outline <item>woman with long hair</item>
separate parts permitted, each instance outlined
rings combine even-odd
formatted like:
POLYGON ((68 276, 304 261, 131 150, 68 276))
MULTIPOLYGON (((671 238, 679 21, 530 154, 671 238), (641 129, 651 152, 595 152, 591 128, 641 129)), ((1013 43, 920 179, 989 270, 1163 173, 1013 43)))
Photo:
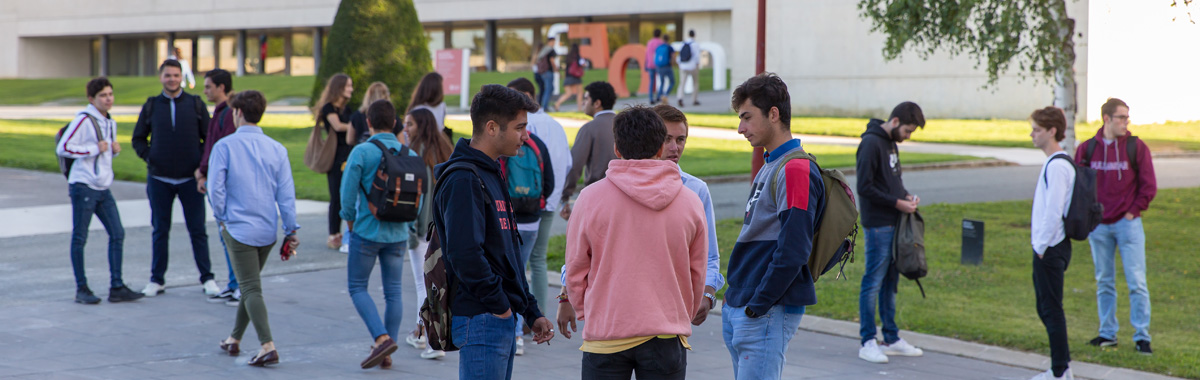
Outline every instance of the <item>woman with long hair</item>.
POLYGON ((563 83, 563 92, 554 104, 554 110, 558 111, 562 103, 568 99, 574 94, 576 98, 577 110, 581 112, 583 103, 582 78, 586 62, 581 57, 578 43, 573 43, 570 48, 565 60, 566 74, 563 83))
MULTIPOLYGON (((438 130, 434 114, 427 109, 415 109, 405 117, 403 134, 407 135, 409 147, 423 159, 431 180, 434 166, 447 161, 454 149, 445 134, 438 130)), ((417 306, 423 304, 426 297, 424 278, 424 255, 429 242, 425 239, 432 211, 431 204, 434 181, 430 181, 424 190, 427 198, 422 204, 413 234, 409 239, 410 260, 416 285, 417 306)), ((416 348, 425 350, 420 354, 422 358, 433 359, 445 356, 443 351, 432 349, 428 344, 418 313, 417 326, 410 335, 406 337, 406 342, 416 348)))
MULTIPOLYGON (((377 81, 370 84, 365 93, 360 107, 354 111, 350 118, 354 133, 347 134, 347 142, 351 147, 360 142, 365 142, 370 135, 369 129, 366 120, 367 108, 377 100, 390 100, 391 97, 389 88, 385 83, 377 81)), ((403 139, 399 140, 404 143, 403 139)))
POLYGON ((410 102, 405 113, 411 112, 417 109, 427 109, 431 112, 435 119, 435 124, 439 131, 443 129, 445 124, 446 106, 444 102, 443 83, 443 77, 434 71, 424 76, 412 93, 410 102))
POLYGON ((336 136, 336 152, 332 166, 327 175, 327 186, 330 197, 328 209, 328 232, 327 247, 336 250, 340 248, 342 237, 340 229, 342 221, 339 215, 341 209, 340 198, 340 187, 345 163, 351 150, 347 136, 352 127, 350 123, 350 111, 346 106, 354 91, 352 80, 348 75, 340 73, 332 76, 328 81, 318 101, 312 111, 317 122, 317 127, 324 127, 326 131, 336 136))

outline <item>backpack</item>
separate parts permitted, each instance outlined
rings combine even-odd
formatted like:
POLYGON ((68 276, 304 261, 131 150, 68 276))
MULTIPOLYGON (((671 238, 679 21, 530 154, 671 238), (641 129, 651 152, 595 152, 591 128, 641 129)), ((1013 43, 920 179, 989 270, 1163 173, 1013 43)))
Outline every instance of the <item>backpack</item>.
MULTIPOLYGON (((426 238, 429 242, 428 247, 424 255, 423 273, 427 296, 424 302, 419 307, 421 322, 425 328, 428 345, 436 350, 449 351, 455 351, 460 349, 453 344, 452 333, 452 317, 451 302, 457 286, 449 281, 445 260, 436 225, 434 221, 430 221, 426 238)), ((441 174, 443 177, 456 170, 468 170, 478 178, 479 176, 474 167, 464 162, 453 163, 441 174)), ((431 197, 436 195, 444 181, 438 180, 431 197)), ((484 194, 489 194, 481 178, 480 182, 484 194)), ((434 201, 432 208, 434 213, 440 212, 434 201)))
POLYGON ((545 197, 549 194, 543 194, 544 179, 543 174, 545 164, 542 159, 542 154, 536 143, 531 139, 526 141, 518 151, 516 156, 502 158, 501 166, 502 172, 507 184, 507 190, 510 197, 512 210, 518 214, 536 214, 545 207, 545 197))
POLYGON ((654 61, 656 66, 661 68, 668 67, 671 65, 670 59, 671 55, 671 48, 669 44, 663 43, 656 48, 654 61))
MULTIPOLYGON (((1102 221, 1104 206, 1098 201, 1097 188, 1097 171, 1088 166, 1077 165, 1071 162, 1072 166, 1075 170, 1075 180, 1073 186, 1072 196, 1068 205, 1068 212, 1063 218, 1065 233, 1067 237, 1076 240, 1086 240, 1090 234, 1102 221)), ((1055 155, 1052 159, 1063 159, 1071 161, 1068 155, 1055 155)), ((1044 180, 1048 182, 1048 172, 1044 180)))
MULTIPOLYGON (((857 219, 859 215, 853 193, 841 171, 832 169, 822 169, 817 165, 825 186, 824 196, 820 199, 822 214, 818 216, 816 233, 813 238, 813 245, 808 263, 808 267, 814 283, 823 275, 841 264, 836 278, 844 277, 844 267, 847 261, 853 262, 853 252, 858 231, 857 219), (840 186, 830 186, 835 183, 840 186)), ((783 157, 783 161, 776 169, 768 184, 773 199, 775 195, 775 186, 780 174, 788 161, 795 159, 806 159, 816 164, 816 157, 802 150, 798 150, 783 157)))
POLYGON ((925 298, 925 293, 919 279, 925 277, 928 271, 926 263, 924 237, 924 222, 919 212, 912 213, 902 213, 896 226, 893 241, 893 266, 901 275, 916 282, 921 292, 923 298, 925 298))
MULTIPOLYGON (((1137 164, 1138 146, 1138 142, 1139 140, 1137 136, 1131 136, 1127 139, 1127 143, 1126 147, 1129 165, 1135 173, 1135 175, 1140 175, 1140 169, 1137 164)), ((1080 165, 1090 168, 1091 158, 1094 151, 1098 143, 1094 137, 1086 141, 1087 146, 1083 153, 1082 161, 1080 165)))
POLYGON ((398 153, 388 148, 379 140, 370 141, 383 152, 380 162, 374 176, 370 191, 364 188, 369 210, 376 219, 386 222, 410 222, 417 219, 421 205, 424 186, 429 180, 424 162, 419 156, 409 156, 410 150, 407 146, 402 146, 398 153))
MULTIPOLYGON (((57 156, 60 170, 65 177, 69 178, 71 169, 76 159, 62 156, 57 156)), ((90 114, 85 112, 82 112, 92 124, 98 140, 102 139, 102 133, 96 118, 90 114)), ((62 140, 66 131, 70 126, 72 122, 69 122, 57 131, 55 136, 56 150, 58 145, 62 140)), ((93 161, 94 166, 93 171, 98 174, 98 161, 93 161)))
POLYGON ((679 52, 679 58, 681 62, 689 62, 692 58, 693 52, 691 47, 692 43, 685 43, 682 47, 679 52))

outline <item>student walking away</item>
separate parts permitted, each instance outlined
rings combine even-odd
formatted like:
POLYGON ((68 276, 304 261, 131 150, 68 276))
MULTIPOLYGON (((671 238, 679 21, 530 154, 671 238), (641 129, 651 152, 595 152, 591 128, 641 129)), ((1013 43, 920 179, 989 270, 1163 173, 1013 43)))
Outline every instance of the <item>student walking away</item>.
POLYGON ((380 98, 369 105, 367 112, 367 123, 372 132, 369 140, 353 149, 348 159, 340 193, 343 207, 340 213, 350 227, 350 246, 347 264, 348 292, 359 315, 366 325, 374 344, 369 356, 360 364, 364 370, 380 364, 385 370, 391 368, 390 355, 398 348, 392 337, 398 337, 402 315, 402 268, 411 226, 425 193, 421 187, 427 183, 429 176, 422 161, 415 152, 401 144, 392 132, 395 127, 396 112, 390 100, 380 98), (379 263, 386 308, 382 320, 368 289, 369 280, 377 259, 379 263), (379 206, 399 197, 402 203, 391 208, 379 206))
POLYGON ((689 30, 688 35, 679 51, 677 55, 677 61, 680 73, 679 80, 680 85, 677 94, 677 103, 679 107, 684 107, 683 96, 684 98, 684 86, 682 84, 687 82, 689 76, 693 82, 692 103, 693 106, 699 106, 698 97, 700 90, 699 79, 700 50, 695 41, 695 30, 689 30))
POLYGON ((1098 198, 1104 209, 1101 224, 1088 236, 1097 282, 1097 302, 1099 318, 1099 335, 1088 343, 1093 346, 1104 347, 1117 345, 1118 320, 1116 315, 1115 258, 1119 249, 1130 300, 1130 323, 1135 330, 1133 336, 1136 352, 1148 355, 1152 354, 1150 333, 1151 306, 1146 274, 1146 251, 1145 234, 1141 217, 1156 195, 1157 183, 1151 153, 1147 145, 1129 132, 1129 106, 1119 98, 1109 98, 1101 107, 1102 125, 1094 137, 1080 144, 1076 149, 1075 159, 1078 164, 1097 170, 1097 184, 1098 198))
POLYGON ((162 93, 148 98, 140 111, 132 137, 132 144, 138 156, 147 163, 147 194, 150 204, 152 228, 152 260, 150 281, 142 291, 148 298, 163 293, 169 256, 169 237, 172 221, 172 210, 175 197, 179 198, 192 246, 193 256, 205 294, 210 297, 221 294, 212 274, 205 220, 204 196, 200 191, 194 172, 199 168, 210 119, 205 103, 199 96, 186 93, 180 85, 182 69, 178 61, 166 60, 159 67, 160 82, 163 87, 162 93))
POLYGON ((657 77, 657 67, 656 63, 657 48, 664 43, 661 29, 654 29, 653 36, 646 44, 646 48, 644 58, 642 62, 645 71, 647 72, 650 83, 649 88, 649 100, 650 104, 656 104, 658 100, 658 92, 656 91, 657 77))
POLYGON ((610 164, 608 176, 581 192, 575 206, 576 218, 568 225, 566 254, 568 277, 566 289, 571 303, 585 323, 583 335, 582 379, 631 379, 635 371, 640 379, 685 379, 688 345, 687 337, 692 333, 691 322, 702 299, 707 259, 707 225, 701 201, 694 192, 684 190, 678 166, 673 161, 661 159, 667 131, 660 117, 644 105, 625 109, 614 121, 614 134, 619 158, 610 164))
POLYGON ((122 280, 123 245, 125 233, 116 202, 109 189, 113 180, 112 158, 120 153, 121 147, 116 138, 117 123, 109 117, 108 112, 114 103, 113 86, 107 78, 99 77, 89 81, 86 86, 86 93, 89 103, 62 131, 55 151, 62 161, 71 160, 66 173, 72 208, 72 234, 70 244, 70 259, 76 282, 75 302, 85 304, 98 304, 101 300, 90 289, 87 283, 84 261, 84 249, 93 215, 102 223, 109 237, 107 254, 110 274, 109 302, 133 301, 142 298, 143 294, 130 290, 122 280))
POLYGON ((351 112, 346 106, 354 91, 352 79, 347 75, 338 73, 329 79, 316 106, 313 110, 317 123, 317 128, 324 128, 332 136, 336 136, 336 152, 330 169, 326 174, 330 200, 328 208, 328 232, 327 245, 330 249, 339 250, 342 244, 341 219, 339 214, 342 207, 340 203, 341 197, 339 193, 345 164, 352 147, 347 142, 347 134, 353 129, 349 121, 351 112))
POLYGON ((194 88, 195 82, 195 77, 189 62, 188 60, 182 59, 182 52, 178 47, 174 47, 172 54, 168 56, 168 59, 174 59, 180 63, 183 77, 183 83, 186 83, 189 89, 194 88))
MULTIPOLYGON (((446 106, 444 102, 443 83, 443 77, 436 72, 431 72, 423 76, 417 87, 413 92, 407 110, 409 112, 418 109, 427 109, 432 112, 436 120, 436 124, 440 130, 446 130, 445 126, 446 106)), ((447 132, 448 139, 452 136, 447 132)))
POLYGON ((665 104, 669 104, 670 93, 674 90, 676 83, 673 65, 674 59, 674 49, 670 46, 669 35, 662 36, 663 43, 656 47, 655 56, 656 75, 659 82, 659 92, 656 97, 657 101, 665 104))
POLYGON ((540 100, 546 88, 545 83, 541 75, 539 75, 540 71, 538 64, 540 58, 540 54, 544 49, 546 45, 539 41, 532 53, 530 62, 534 80, 537 90, 534 97, 535 102, 540 100))
MULTIPOLYGON (((557 111, 561 108, 562 103, 573 96, 576 96, 577 111, 582 112, 583 108, 582 76, 584 75, 587 62, 581 57, 578 43, 573 43, 566 57, 566 62, 565 75, 563 83, 563 92, 554 104, 554 110, 557 111)), ((542 108, 547 107, 543 103, 542 108)))
MULTIPOLYGON (((370 84, 363 98, 361 106, 351 114, 350 121, 353 128, 351 133, 347 134, 348 141, 347 142, 350 146, 354 146, 360 143, 365 142, 370 138, 372 134, 367 122, 367 112, 370 105, 379 100, 390 100, 391 97, 390 92, 386 84, 377 81, 370 84)), ((395 122, 396 130, 385 131, 394 134, 403 145, 405 143, 402 132, 403 125, 397 117, 395 122)))
MULTIPOLYGON (((435 188, 436 180, 432 173, 435 166, 447 161, 454 148, 443 133, 439 132, 434 115, 427 109, 417 109, 410 112, 404 119, 404 134, 408 136, 408 144, 423 160, 429 180, 424 185, 423 194, 432 194, 435 188)), ((424 256, 429 246, 428 233, 429 224, 432 220, 432 198, 428 198, 421 205, 418 216, 408 239, 409 256, 416 288, 416 305, 423 305, 427 296, 424 278, 424 256)), ((418 311, 416 328, 405 339, 406 343, 418 349, 425 350, 419 355, 425 359, 436 359, 446 356, 443 350, 434 350, 428 342, 418 311)))
MULTIPOLYGON (((221 139, 235 132, 237 127, 234 123, 232 115, 232 110, 228 105, 229 96, 232 92, 232 76, 228 71, 221 69, 215 69, 205 74, 204 93, 207 100, 215 105, 213 116, 207 127, 207 137, 205 141, 199 167, 195 173, 198 189, 201 194, 207 194, 207 180, 209 160, 213 146, 221 139)), ((218 294, 209 298, 209 302, 220 302, 232 306, 236 306, 240 299, 239 286, 229 256, 227 244, 218 233, 221 242, 229 274, 227 286, 218 294)))
POLYGON ((613 121, 616 115, 612 110, 616 100, 616 95, 612 86, 606 82, 598 81, 590 84, 584 88, 585 113, 594 119, 584 124, 578 131, 571 150, 573 162, 567 175, 563 182, 563 188, 560 198, 561 205, 560 216, 565 220, 569 220, 571 209, 570 199, 573 194, 581 176, 586 168, 586 178, 584 187, 604 178, 609 162, 617 157, 612 149, 614 142, 612 131, 613 121))
POLYGON ((460 348, 459 379, 511 379, 515 343, 516 313, 523 314, 538 343, 550 342, 554 333, 551 322, 543 316, 526 283, 524 265, 519 262, 519 236, 516 232, 510 200, 496 158, 516 155, 526 137, 527 112, 537 111, 537 105, 520 93, 499 85, 484 85, 471 102, 472 139, 460 139, 449 161, 437 166, 434 172, 440 184, 434 198, 434 219, 444 255, 448 285, 453 293, 450 303, 452 312, 451 327, 453 345, 460 348))
POLYGON ((860 327, 860 358, 873 363, 888 363, 888 355, 921 356, 924 352, 898 337, 899 329, 895 321, 895 297, 899 276, 893 265, 893 239, 901 213, 915 213, 921 199, 904 188, 897 144, 909 139, 916 128, 923 128, 925 121, 921 108, 914 102, 903 102, 894 108, 887 121, 872 118, 868 123, 856 154, 857 193, 860 198, 861 220, 866 237, 865 266, 859 297, 860 327), (882 323, 883 346, 876 341, 876 306, 882 323))
POLYGON ((817 216, 823 214, 824 183, 816 163, 806 159, 780 160, 791 152, 803 152, 800 140, 790 137, 790 99, 786 85, 777 75, 767 73, 752 77, 737 87, 733 93, 732 104, 740 119, 739 132, 755 147, 764 147, 765 164, 753 180, 742 228, 728 262, 728 282, 722 314, 724 341, 732 357, 735 379, 779 379, 785 362, 785 353, 807 306, 817 302, 812 276, 807 266, 817 228, 817 216), (768 184, 774 184, 774 189, 767 189, 768 184), (775 172, 782 178, 772 178, 775 172))
POLYGON ((240 352, 240 344, 248 324, 252 322, 262 349, 246 363, 253 366, 277 365, 280 357, 274 344, 269 324, 268 314, 262 291, 261 272, 272 253, 277 239, 276 228, 282 228, 284 238, 280 252, 282 260, 287 260, 294 255, 299 244, 296 233, 300 227, 296 221, 294 182, 286 147, 264 134, 258 124, 266 108, 266 98, 258 91, 248 90, 234 94, 229 101, 237 129, 235 133, 221 140, 214 146, 210 162, 209 199, 224 240, 228 245, 233 266, 239 280, 242 298, 237 308, 233 330, 228 337, 220 342, 219 347, 230 356, 237 356, 240 352))
POLYGON ((555 38, 549 37, 542 49, 538 53, 536 60, 536 75, 541 78, 544 85, 544 89, 541 94, 536 103, 542 106, 547 106, 549 105, 556 86, 554 78, 556 69, 554 64, 554 60, 557 56, 557 52, 554 48, 555 44, 555 38))
POLYGON ((1031 113, 1031 136, 1034 146, 1042 150, 1048 157, 1037 180, 1033 202, 1031 221, 1031 241, 1033 253, 1033 282, 1036 298, 1036 309, 1049 337, 1051 352, 1051 369, 1034 377, 1033 380, 1074 379, 1069 367, 1070 357, 1066 320, 1063 308, 1063 288, 1064 274, 1071 260, 1071 242, 1065 234, 1064 219, 1070 207, 1076 176, 1075 168, 1070 158, 1059 144, 1065 137, 1066 120, 1061 108, 1047 107, 1031 113))

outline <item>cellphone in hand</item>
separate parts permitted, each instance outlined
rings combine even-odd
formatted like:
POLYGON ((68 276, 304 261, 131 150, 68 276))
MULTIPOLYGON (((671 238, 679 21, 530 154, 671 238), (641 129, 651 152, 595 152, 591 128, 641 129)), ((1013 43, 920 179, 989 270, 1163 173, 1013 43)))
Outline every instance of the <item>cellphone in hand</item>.
POLYGON ((280 253, 282 261, 288 261, 291 257, 296 255, 296 251, 292 249, 290 242, 286 238, 281 246, 280 253))

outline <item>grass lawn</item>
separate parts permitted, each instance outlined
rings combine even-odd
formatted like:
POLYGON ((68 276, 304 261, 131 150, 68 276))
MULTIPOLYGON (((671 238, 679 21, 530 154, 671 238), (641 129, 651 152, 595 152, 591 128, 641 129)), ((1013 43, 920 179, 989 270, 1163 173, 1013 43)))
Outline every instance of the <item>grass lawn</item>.
MULTIPOLYGON (((928 297, 923 300, 914 282, 902 279, 897 302, 897 322, 902 329, 1050 355, 1045 329, 1037 317, 1031 275, 1032 252, 1029 246, 1029 201, 953 205, 941 204, 925 206, 922 210, 926 223, 927 261, 931 272, 922 281, 928 297), (984 263, 979 266, 960 265, 961 221, 964 217, 987 222, 984 263)), ((1200 378, 1200 327, 1195 320, 1195 305, 1200 304, 1200 296, 1195 290, 1200 278, 1196 263, 1200 257, 1193 243, 1200 221, 1200 188, 1161 190, 1144 217, 1147 246, 1147 276, 1151 291, 1153 310, 1152 332, 1156 351, 1153 356, 1143 356, 1133 351, 1132 330, 1128 323, 1128 294, 1122 270, 1118 269, 1118 319, 1121 323, 1118 347, 1101 349, 1087 345, 1087 341, 1096 336, 1098 325, 1093 267, 1088 243, 1074 240, 1072 260, 1065 275, 1064 300, 1073 360, 1192 378, 1200 378)), ((858 322, 858 294, 862 272, 864 239, 860 233, 855 263, 845 266, 848 279, 836 280, 830 277, 817 283, 819 304, 807 308, 809 314, 858 322)), ((740 218, 718 221, 718 239, 724 268, 741 227, 740 218)), ((560 268, 565 243, 562 236, 551 239, 549 268, 560 268)))

